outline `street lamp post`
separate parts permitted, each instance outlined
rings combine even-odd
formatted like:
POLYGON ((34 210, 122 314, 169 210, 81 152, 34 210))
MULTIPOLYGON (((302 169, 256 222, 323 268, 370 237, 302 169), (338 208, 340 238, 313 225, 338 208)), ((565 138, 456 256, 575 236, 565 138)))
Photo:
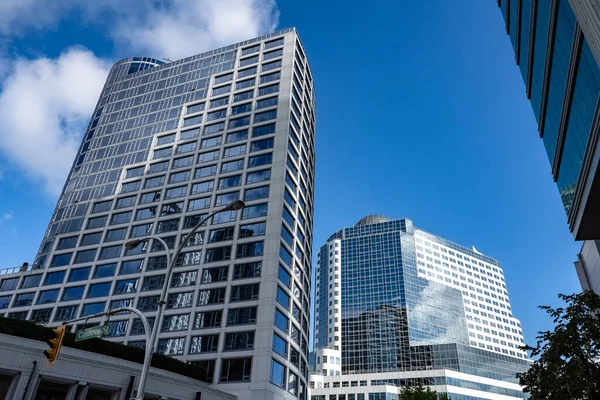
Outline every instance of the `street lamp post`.
POLYGON ((145 392, 147 377, 152 356, 156 349, 156 344, 158 333, 158 326, 166 304, 166 298, 170 280, 173 269, 182 250, 188 241, 197 231, 201 226, 217 214, 226 211, 236 211, 245 207, 245 203, 240 200, 236 200, 225 207, 212 213, 197 223, 187 235, 181 239, 179 245, 172 256, 169 253, 169 248, 167 244, 163 239, 154 236, 150 236, 125 243, 125 248, 129 250, 137 247, 142 243, 147 242, 151 239, 158 240, 164 247, 166 251, 167 261, 168 265, 166 275, 161 294, 159 299, 157 312, 149 340, 146 344, 151 350, 146 352, 146 359, 144 363, 140 377, 136 397, 131 400, 143 400, 145 392))

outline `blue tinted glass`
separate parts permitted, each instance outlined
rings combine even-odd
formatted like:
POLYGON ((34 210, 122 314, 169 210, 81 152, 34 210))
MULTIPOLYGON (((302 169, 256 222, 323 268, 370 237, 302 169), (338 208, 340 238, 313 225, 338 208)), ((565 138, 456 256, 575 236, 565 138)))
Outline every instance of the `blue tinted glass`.
POLYGON ((592 122, 600 91, 600 71, 586 39, 584 39, 581 52, 578 71, 575 80, 575 85, 567 129, 559 172, 558 187, 567 214, 570 212, 590 133, 592 122))
POLYGON ((65 271, 60 271, 58 272, 48 273, 45 278, 44 285, 48 285, 59 284, 63 282, 65 277, 66 273, 65 271))
POLYGON ((571 8, 567 2, 562 2, 559 7, 556 30, 554 47, 552 59, 551 73, 543 133, 543 142, 551 164, 553 164, 563 103, 566 83, 569 67, 571 49, 575 25, 575 20, 571 8))
POLYGON ((534 51, 533 70, 531 94, 531 102, 536 119, 539 121, 542 85, 544 76, 544 72, 546 48, 548 38, 550 7, 552 3, 551 1, 540 1, 538 4, 536 20, 537 20, 536 27, 535 46, 534 51))
POLYGON ((521 26, 520 41, 520 62, 519 66, 524 82, 528 81, 527 80, 528 66, 529 48, 529 44, 531 32, 531 5, 532 0, 522 0, 521 20, 520 22, 521 26))

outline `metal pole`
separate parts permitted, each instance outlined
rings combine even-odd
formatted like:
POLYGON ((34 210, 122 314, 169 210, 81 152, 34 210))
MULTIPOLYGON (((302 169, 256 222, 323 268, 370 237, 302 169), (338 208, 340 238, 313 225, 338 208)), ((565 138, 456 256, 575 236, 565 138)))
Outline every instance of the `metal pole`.
MULTIPOLYGON (((119 312, 126 311, 136 314, 142 322, 146 338, 146 345, 144 359, 137 392, 136 397, 131 399, 143 399, 143 393, 140 398, 139 392, 140 393, 144 391, 152 355, 151 348, 148 344, 151 342, 151 332, 148 320, 144 314, 138 309, 131 307, 121 307, 107 312, 99 313, 88 316, 75 319, 64 322, 65 326, 66 325, 79 321, 102 316, 108 316, 119 312)), ((155 326, 157 325, 157 321, 155 321, 155 326)))
MULTIPOLYGON (((150 361, 153 353, 155 352, 158 332, 158 327, 165 307, 171 275, 177 261, 179 255, 191 236, 196 233, 201 226, 218 213, 227 210, 229 206, 216 211, 210 214, 193 227, 191 231, 182 239, 173 255, 169 258, 169 249, 167 244, 160 237, 150 236, 143 239, 152 239, 159 240, 163 245, 167 253, 168 268, 167 269, 165 280, 159 300, 157 312, 150 339, 147 343, 146 348, 152 350, 149 357, 150 361)), ((145 393, 146 380, 150 363, 149 361, 148 364, 144 363, 144 368, 141 375, 135 400, 143 400, 145 393)))

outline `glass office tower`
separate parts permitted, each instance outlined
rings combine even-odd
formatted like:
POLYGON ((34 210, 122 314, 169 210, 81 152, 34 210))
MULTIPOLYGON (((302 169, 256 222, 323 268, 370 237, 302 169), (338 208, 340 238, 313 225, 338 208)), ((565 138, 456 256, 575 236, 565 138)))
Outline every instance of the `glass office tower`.
POLYGON ((371 215, 362 219, 353 227, 336 232, 319 251, 315 285, 315 322, 314 326, 315 372, 311 377, 313 400, 323 400, 318 396, 343 395, 335 399, 345 399, 349 389, 354 400, 372 398, 378 392, 385 399, 388 393, 398 393, 398 387, 418 383, 428 384, 458 400, 495 398, 499 393, 514 398, 524 398, 514 373, 525 370, 529 364, 526 353, 518 349, 524 342, 520 323, 512 314, 503 272, 497 260, 416 228, 409 219, 391 220, 381 215, 371 215))
POLYGON ((600 110, 598 103, 600 92, 600 41, 593 39, 600 35, 600 16, 597 12, 594 0, 498 0, 508 34, 515 52, 515 58, 525 83, 526 93, 531 103, 541 137, 550 162, 553 178, 557 183, 567 216, 570 229, 576 240, 586 240, 575 264, 583 288, 600 292, 600 255, 600 147, 598 143, 600 127, 600 110))
MULTIPOLYGON (((0 313, 13 318, 35 320, 49 325, 127 305, 141 309, 153 320, 161 287, 169 285, 167 309, 160 325, 158 352, 205 366, 208 381, 244 399, 306 398, 308 334, 314 179, 315 101, 311 74, 301 42, 292 28, 176 61, 137 57, 125 59, 113 65, 37 256, 34 267, 0 275, 0 313), (221 212, 188 241, 170 280, 165 282, 166 249, 156 240, 128 251, 124 245, 127 241, 152 235, 162 238, 172 250, 201 218, 239 199, 247 202, 244 210, 221 212)), ((141 347, 145 345, 141 321, 125 314, 110 318, 110 339, 141 347)))

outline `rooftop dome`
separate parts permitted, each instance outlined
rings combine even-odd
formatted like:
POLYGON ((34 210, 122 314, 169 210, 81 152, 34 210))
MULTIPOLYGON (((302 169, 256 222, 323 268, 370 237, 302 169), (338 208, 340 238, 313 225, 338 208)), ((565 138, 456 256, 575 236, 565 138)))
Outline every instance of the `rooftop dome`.
POLYGON ((366 225, 377 224, 387 222, 392 220, 387 217, 382 215, 377 214, 373 214, 365 217, 359 220, 355 225, 356 226, 361 226, 366 225))

